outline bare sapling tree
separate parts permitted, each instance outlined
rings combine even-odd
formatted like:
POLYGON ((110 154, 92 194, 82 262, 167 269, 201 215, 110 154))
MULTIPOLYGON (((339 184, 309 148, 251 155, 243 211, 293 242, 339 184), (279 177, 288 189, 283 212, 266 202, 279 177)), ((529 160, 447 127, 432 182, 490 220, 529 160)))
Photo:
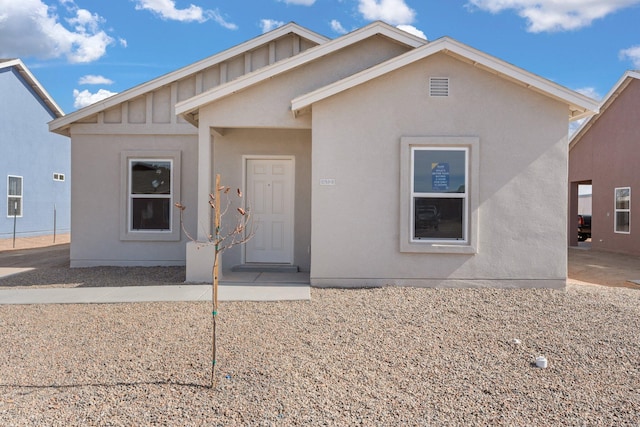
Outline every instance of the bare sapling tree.
POLYGON ((238 245, 246 243, 254 234, 252 227, 252 221, 249 206, 243 208, 241 202, 243 195, 239 188, 235 193, 231 192, 231 188, 220 184, 220 175, 217 173, 215 181, 215 191, 209 195, 209 205, 214 210, 213 227, 213 233, 208 235, 207 241, 199 242, 191 236, 185 228, 183 218, 183 214, 186 208, 182 203, 176 203, 175 207, 180 210, 180 222, 185 235, 193 242, 214 246, 214 259, 212 271, 212 358, 210 388, 214 387, 215 379, 216 353, 217 348, 216 319, 218 312, 218 298, 219 262, 221 254, 226 250, 238 245), (224 221, 227 215, 234 215, 233 221, 224 221), (232 199, 236 200, 235 204, 232 199))

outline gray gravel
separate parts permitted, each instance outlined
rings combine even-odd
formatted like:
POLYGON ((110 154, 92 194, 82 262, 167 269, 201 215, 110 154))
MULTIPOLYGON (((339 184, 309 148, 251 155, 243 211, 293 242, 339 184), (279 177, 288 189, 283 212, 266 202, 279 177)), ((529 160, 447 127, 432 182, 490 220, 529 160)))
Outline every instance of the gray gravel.
POLYGON ((389 288, 352 290, 312 289, 312 302, 222 302, 220 307, 217 385, 209 389, 211 306, 206 303, 155 303, 133 304, 0 306, 0 426, 158 425, 181 426, 359 425, 372 426, 417 425, 601 425, 605 426, 640 425, 640 292, 632 289, 569 285, 566 292, 543 290, 472 290, 389 288), (539 354, 548 357, 548 369, 535 368, 534 360, 539 354))

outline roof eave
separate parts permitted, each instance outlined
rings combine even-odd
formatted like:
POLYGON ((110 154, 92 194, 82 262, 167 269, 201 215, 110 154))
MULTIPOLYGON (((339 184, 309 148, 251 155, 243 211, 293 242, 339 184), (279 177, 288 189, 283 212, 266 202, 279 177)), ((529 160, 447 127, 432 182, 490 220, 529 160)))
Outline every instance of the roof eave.
POLYGON ((51 96, 20 59, 11 59, 11 60, 0 62, 0 68, 15 68, 23 79, 26 81, 29 86, 38 96, 56 118, 64 117, 64 112, 51 96))
POLYGON ((321 45, 316 46, 289 58, 240 77, 232 81, 219 86, 176 104, 176 114, 185 117, 205 105, 216 101, 264 81, 277 75, 313 61, 319 58, 375 35, 381 35, 413 48, 422 46, 429 42, 381 21, 377 21, 373 23, 321 45))
POLYGON ((623 75, 601 101, 597 114, 593 115, 581 125, 571 137, 569 141, 569 148, 570 150, 577 145, 589 128, 592 127, 599 118, 632 81, 634 79, 640 80, 640 71, 627 70, 623 75))
POLYGON ((294 114, 311 107, 312 104, 320 100, 417 61, 441 52, 462 58, 472 64, 507 78, 529 88, 566 103, 570 106, 569 120, 594 114, 598 109, 597 101, 592 99, 503 61, 447 37, 443 37, 424 46, 389 60, 376 66, 317 90, 300 96, 291 101, 291 107, 294 114))
POLYGON ((328 38, 292 22, 252 39, 174 71, 107 98, 102 101, 95 103, 55 120, 50 123, 50 131, 55 132, 59 128, 65 127, 77 121, 120 104, 178 80, 233 57, 246 51, 254 49, 264 44, 290 33, 294 33, 320 44, 327 42, 328 38))

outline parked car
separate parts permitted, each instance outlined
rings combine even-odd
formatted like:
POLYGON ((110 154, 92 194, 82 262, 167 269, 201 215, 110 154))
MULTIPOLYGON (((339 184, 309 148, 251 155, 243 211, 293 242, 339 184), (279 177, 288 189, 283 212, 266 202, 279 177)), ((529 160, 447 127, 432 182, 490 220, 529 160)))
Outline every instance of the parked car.
POLYGON ((578 241, 584 241, 591 237, 591 215, 578 215, 578 241))
POLYGON ((435 230, 439 230, 440 220, 440 214, 436 206, 431 204, 427 205, 420 204, 416 207, 417 213, 416 229, 425 229, 432 228, 435 230))

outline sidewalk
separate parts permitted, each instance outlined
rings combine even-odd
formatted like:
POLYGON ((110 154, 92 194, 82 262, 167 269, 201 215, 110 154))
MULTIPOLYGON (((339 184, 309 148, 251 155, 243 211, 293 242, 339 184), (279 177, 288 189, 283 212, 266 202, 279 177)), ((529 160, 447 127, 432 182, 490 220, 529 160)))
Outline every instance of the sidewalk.
MULTIPOLYGON (((118 303, 180 301, 211 301, 212 295, 212 286, 207 283, 197 285, 161 286, 111 287, 77 288, 0 289, 0 305, 23 304, 51 304, 118 303)), ((310 288, 308 284, 243 284, 220 284, 219 289, 219 301, 267 301, 310 300, 310 288)))
MULTIPOLYGON (((212 293, 211 284, 169 284, 165 285, 85 287, 65 286, 63 281, 50 283, 61 283, 60 287, 44 287, 38 286, 0 289, 0 304, 58 304, 152 302, 181 301, 210 301, 212 293)), ((220 301, 265 301, 310 300, 309 273, 230 272, 221 279, 218 296, 220 301)), ((13 239, 0 239, 0 287, 2 278, 35 270, 57 268, 69 268, 68 252, 69 234, 57 236, 54 245, 52 236, 41 236, 16 239, 13 249, 13 239)))

